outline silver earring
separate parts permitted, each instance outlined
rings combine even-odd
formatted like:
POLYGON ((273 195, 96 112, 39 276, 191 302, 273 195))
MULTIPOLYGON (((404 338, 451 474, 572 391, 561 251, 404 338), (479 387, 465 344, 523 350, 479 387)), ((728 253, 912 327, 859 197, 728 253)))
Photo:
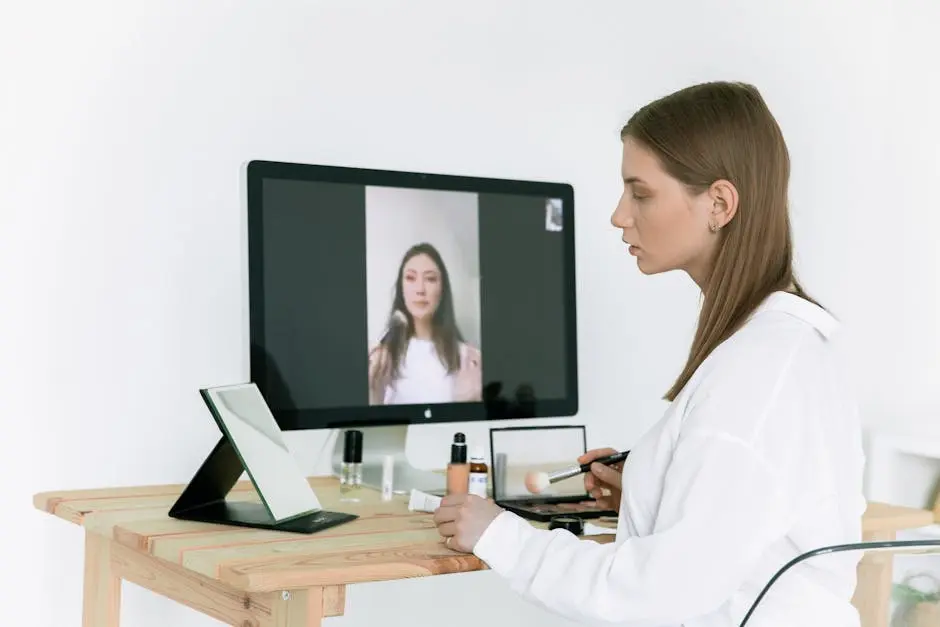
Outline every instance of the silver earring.
MULTIPOLYGON (((718 222, 713 222, 709 221, 709 229, 712 233, 716 233, 720 230, 721 226, 718 222)), ((719 201, 717 200, 713 203, 713 207, 716 213, 718 212, 718 207, 719 201)))

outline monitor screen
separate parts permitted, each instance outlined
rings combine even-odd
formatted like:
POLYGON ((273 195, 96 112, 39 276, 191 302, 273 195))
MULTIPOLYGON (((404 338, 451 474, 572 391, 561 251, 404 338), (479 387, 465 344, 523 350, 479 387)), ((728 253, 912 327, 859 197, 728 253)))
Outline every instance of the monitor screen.
POLYGON ((504 180, 256 161, 247 168, 249 317, 251 380, 258 386, 282 429, 296 429, 573 415, 577 410, 577 381, 573 207, 573 189, 567 184, 504 180))

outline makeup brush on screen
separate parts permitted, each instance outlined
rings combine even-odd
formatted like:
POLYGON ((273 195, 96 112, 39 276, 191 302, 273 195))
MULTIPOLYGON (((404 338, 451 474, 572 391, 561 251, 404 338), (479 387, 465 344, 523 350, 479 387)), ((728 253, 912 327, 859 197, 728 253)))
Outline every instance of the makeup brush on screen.
POLYGON ((407 326, 408 319, 402 311, 396 309, 391 316, 388 327, 380 342, 383 343, 391 336, 394 331, 407 326))
POLYGON ((624 461, 627 457, 630 451, 626 451, 599 458, 591 462, 547 473, 533 471, 526 474, 525 481, 525 486, 531 493, 536 494, 540 493, 552 484, 590 471, 590 467, 594 463, 609 465, 615 464, 624 461))

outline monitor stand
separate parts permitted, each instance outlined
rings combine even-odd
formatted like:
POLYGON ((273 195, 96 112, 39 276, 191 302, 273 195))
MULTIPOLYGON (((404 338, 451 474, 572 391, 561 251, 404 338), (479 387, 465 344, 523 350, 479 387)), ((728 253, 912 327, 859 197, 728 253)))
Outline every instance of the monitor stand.
MULTIPOLYGON (((226 498, 246 468, 228 437, 224 433, 167 514, 176 519, 298 533, 310 534, 357 519, 359 515, 343 512, 318 511, 306 513, 281 521, 276 521, 262 502, 231 501, 226 498)), ((259 496, 263 501, 264 495, 259 492, 259 496)))
MULTIPOLYGON (((406 449, 408 425, 357 427, 363 434, 362 482, 365 486, 381 489, 382 480, 383 458, 388 454, 394 457, 393 484, 393 492, 400 494, 407 494, 413 489, 437 495, 444 495, 446 483, 446 474, 416 468, 407 460, 406 449)), ((332 472, 340 477, 343 459, 343 446, 346 431, 355 429, 340 429, 334 447, 332 458, 332 472)))

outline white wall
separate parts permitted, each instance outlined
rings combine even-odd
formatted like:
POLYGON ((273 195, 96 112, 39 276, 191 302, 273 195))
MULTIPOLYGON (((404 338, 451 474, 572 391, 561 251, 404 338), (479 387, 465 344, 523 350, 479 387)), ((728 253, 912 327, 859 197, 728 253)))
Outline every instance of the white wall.
MULTIPOLYGON (((629 446, 664 409, 660 397, 682 365, 695 318, 698 295, 683 276, 642 277, 607 221, 620 191, 618 130, 631 111, 650 99, 694 81, 728 78, 757 82, 783 126, 793 157, 792 204, 800 266, 807 286, 845 321, 868 423, 940 433, 940 261, 938 251, 940 168, 935 29, 938 9, 934 1, 594 2, 589 9, 572 2, 318 2, 310 0, 234 3, 95 1, 5 4, 0 26, 0 59, 4 78, 0 109, 0 206, 2 213, 2 371, 0 463, 5 508, 0 528, 1 597, 7 621, 44 627, 80 624, 82 542, 78 529, 31 510, 31 495, 40 490, 186 481, 217 436, 195 391, 201 384, 243 380, 249 367, 243 345, 239 165, 251 158, 573 182, 576 188, 581 406, 591 445, 629 446)), ((356 587, 349 589, 347 615, 334 624, 367 625, 386 618, 398 602, 414 609, 406 620, 415 627, 439 625, 443 611, 452 627, 498 623, 566 624, 518 601, 490 572, 356 587)), ((196 627, 213 621, 127 585, 122 609, 128 625, 196 627)), ((304 467, 314 470, 322 434, 302 433, 289 439, 304 467)))
POLYGON ((368 337, 371 348, 385 333, 403 255, 414 245, 424 242, 432 244, 441 255, 449 275, 458 326, 467 342, 481 348, 481 330, 479 248, 478 195, 474 193, 380 187, 367 187, 366 192, 366 217, 368 337))

